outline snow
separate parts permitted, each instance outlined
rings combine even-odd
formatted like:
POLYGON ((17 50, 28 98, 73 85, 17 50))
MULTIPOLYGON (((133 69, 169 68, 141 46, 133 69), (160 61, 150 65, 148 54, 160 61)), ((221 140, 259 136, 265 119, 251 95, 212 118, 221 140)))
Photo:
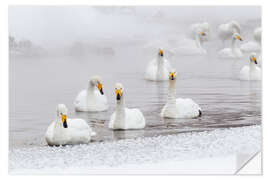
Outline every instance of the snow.
POLYGON ((236 170, 236 160, 239 154, 251 155, 257 153, 261 148, 261 126, 249 126, 236 128, 218 129, 210 131, 183 133, 175 135, 162 136, 122 140, 110 142, 93 143, 86 145, 82 145, 59 147, 37 147, 14 149, 10 150, 9 155, 9 173, 14 174, 74 174, 78 173, 82 174, 109 173, 123 174, 124 173, 130 174, 139 173, 188 173, 207 174, 212 173, 233 174, 236 170))

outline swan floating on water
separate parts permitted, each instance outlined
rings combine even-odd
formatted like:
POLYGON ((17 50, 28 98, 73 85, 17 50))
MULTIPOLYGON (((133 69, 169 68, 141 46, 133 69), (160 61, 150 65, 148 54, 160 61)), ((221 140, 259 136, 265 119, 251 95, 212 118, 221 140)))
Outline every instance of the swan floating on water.
POLYGON ((149 62, 149 63, 147 67, 145 75, 145 79, 153 81, 163 81, 168 80, 167 75, 171 68, 171 66, 168 60, 166 59, 165 59, 163 50, 161 49, 160 48, 158 55, 157 53, 157 58, 149 62))
POLYGON ((256 53, 251 53, 250 58, 249 65, 244 66, 241 70, 240 72, 239 79, 242 80, 248 80, 246 81, 253 80, 261 80, 261 69, 257 66, 257 62, 256 53))
POLYGON ((124 95, 125 97, 124 89, 123 85, 119 83, 118 82, 115 86, 116 98, 117 103, 116 104, 116 110, 111 116, 109 124, 109 128, 112 129, 141 129, 145 127, 145 119, 142 113, 139 109, 131 109, 125 108, 124 95))
POLYGON ((82 144, 90 142, 91 138, 91 136, 95 136, 97 134, 96 133, 92 131, 88 124, 82 119, 71 119, 67 118, 67 111, 68 111, 67 107, 63 104, 59 104, 57 107, 57 115, 56 120, 52 122, 48 128, 46 133, 45 136, 46 141, 50 146, 57 145, 65 145, 78 144, 82 144))
POLYGON ((222 58, 239 58, 243 57, 243 54, 239 47, 237 46, 237 42, 235 41, 243 41, 239 34, 238 33, 234 33, 231 38, 232 38, 232 47, 230 48, 225 48, 219 51, 218 55, 222 58))
POLYGON ((184 39, 179 42, 176 48, 173 49, 174 52, 178 54, 185 55, 203 55, 207 54, 207 51, 202 47, 202 43, 206 41, 208 41, 210 32, 210 27, 208 23, 204 22, 205 23, 199 23, 191 25, 188 32, 188 37, 191 39, 184 39))
POLYGON ((168 96, 168 100, 166 104, 163 108, 161 112, 161 117, 172 118, 193 118, 201 116, 202 112, 201 113, 201 109, 198 104, 195 103, 192 99, 188 98, 182 99, 184 98, 177 98, 176 100, 176 86, 175 88, 176 81, 176 77, 177 73, 175 72, 170 72, 169 77, 169 83, 168 96))
POLYGON ((240 34, 241 33, 241 29, 240 24, 236 21, 230 21, 230 22, 223 24, 219 25, 218 28, 218 35, 221 40, 222 40, 224 46, 225 43, 225 39, 226 40, 232 39, 231 38, 234 33, 236 33, 240 34))
POLYGON ((107 98, 104 93, 103 90, 103 86, 101 82, 101 78, 99 76, 95 76, 93 77, 92 77, 89 83, 88 89, 82 90, 77 96, 74 103, 76 112, 77 111, 89 111, 93 112, 100 111, 104 111, 108 109, 108 103, 107 98))
POLYGON ((261 50, 261 31, 262 31, 261 27, 259 27, 255 29, 253 33, 253 37, 255 41, 250 41, 246 43, 241 45, 241 50, 244 52, 248 53, 253 52, 257 52, 258 54, 261 50))

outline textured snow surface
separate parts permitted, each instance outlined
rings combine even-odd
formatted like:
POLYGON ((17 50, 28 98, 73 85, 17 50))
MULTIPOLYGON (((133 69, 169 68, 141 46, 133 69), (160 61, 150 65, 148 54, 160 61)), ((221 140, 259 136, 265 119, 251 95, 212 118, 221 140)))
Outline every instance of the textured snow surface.
POLYGON ((161 136, 153 137, 132 139, 109 142, 93 143, 86 145, 79 145, 60 147, 36 147, 16 149, 9 150, 9 169, 10 173, 22 172, 31 170, 39 173, 46 169, 46 173, 50 169, 62 172, 68 169, 68 173, 72 173, 72 169, 76 170, 81 169, 87 173, 87 169, 99 167, 115 167, 119 166, 124 167, 125 165, 136 164, 147 164, 164 162, 183 161, 192 160, 200 158, 204 158, 226 156, 239 153, 247 154, 251 154, 259 151, 261 147, 261 126, 250 126, 248 127, 221 129, 210 131, 188 133, 184 133, 176 135, 161 136))

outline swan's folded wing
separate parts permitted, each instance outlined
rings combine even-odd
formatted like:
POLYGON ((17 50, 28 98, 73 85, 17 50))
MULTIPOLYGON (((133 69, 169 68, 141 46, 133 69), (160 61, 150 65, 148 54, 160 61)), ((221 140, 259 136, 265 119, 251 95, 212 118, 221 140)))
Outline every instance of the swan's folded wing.
POLYGON ((82 119, 67 119, 68 127, 70 130, 71 134, 71 138, 70 143, 73 144, 84 143, 88 143, 90 141, 91 137, 91 129, 87 123, 82 119))
POLYGON ((136 109, 130 109, 126 108, 126 127, 129 129, 140 129, 145 127, 145 119, 141 111, 140 110, 135 108, 136 109))
POLYGON ((181 99, 183 98, 179 98, 176 100, 177 108, 181 110, 181 113, 183 117, 197 117, 199 114, 199 110, 201 110, 201 109, 198 104, 193 101, 193 100, 189 98, 181 99))
POLYGON ((86 98, 87 92, 86 90, 82 90, 77 96, 74 102, 75 107, 78 107, 76 108, 81 107, 85 107, 87 103, 85 102, 87 102, 86 98))

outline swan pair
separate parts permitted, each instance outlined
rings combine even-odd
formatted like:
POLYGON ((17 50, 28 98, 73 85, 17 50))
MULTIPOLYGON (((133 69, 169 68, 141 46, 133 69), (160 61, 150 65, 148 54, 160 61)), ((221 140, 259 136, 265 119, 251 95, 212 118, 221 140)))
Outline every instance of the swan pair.
POLYGON ((96 135, 96 134, 83 119, 73 119, 67 118, 68 109, 67 108, 64 104, 59 104, 57 107, 56 115, 56 119, 50 124, 45 135, 45 139, 48 144, 48 145, 52 146, 56 145, 65 145, 80 144, 89 143, 91 139, 91 137, 96 135))
POLYGON ((248 81, 251 80, 261 80, 261 70, 257 65, 257 58, 255 53, 252 53, 250 56, 249 61, 249 65, 244 66, 241 70, 239 75, 239 79, 242 80, 248 81))

